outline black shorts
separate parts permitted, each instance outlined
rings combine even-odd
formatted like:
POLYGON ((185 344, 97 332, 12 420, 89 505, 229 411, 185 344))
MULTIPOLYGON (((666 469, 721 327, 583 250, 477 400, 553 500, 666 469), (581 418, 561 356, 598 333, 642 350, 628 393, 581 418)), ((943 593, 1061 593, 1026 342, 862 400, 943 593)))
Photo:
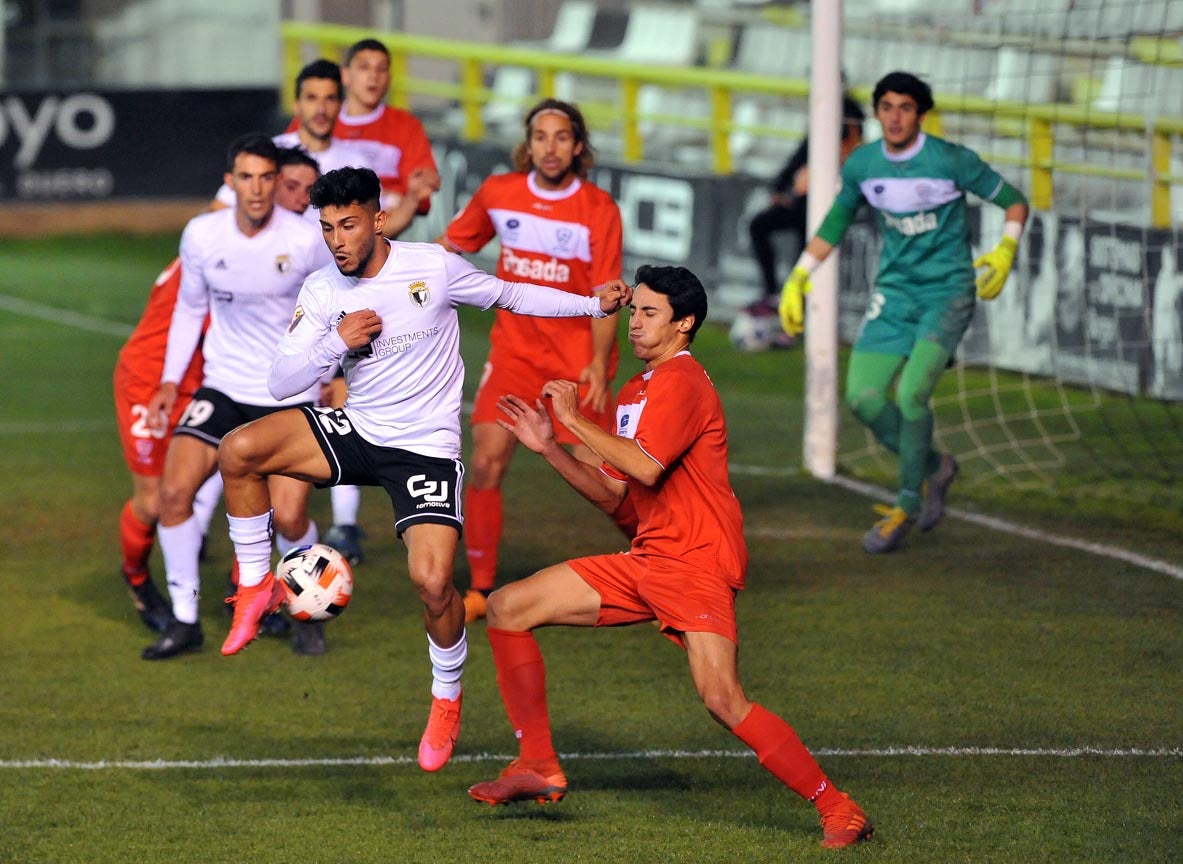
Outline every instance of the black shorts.
POLYGON ((343 408, 303 407, 304 412, 330 467, 330 479, 317 487, 341 485, 382 486, 388 494, 394 510, 396 531, 400 538, 408 526, 418 523, 446 524, 462 533, 463 518, 461 508, 464 468, 461 460, 427 456, 403 449, 375 445, 358 434, 343 408))
POLYGON ((224 436, 236 427, 276 412, 303 405, 274 406, 259 406, 236 402, 220 391, 210 388, 202 387, 197 390, 174 430, 174 435, 187 435, 196 437, 216 448, 224 436))

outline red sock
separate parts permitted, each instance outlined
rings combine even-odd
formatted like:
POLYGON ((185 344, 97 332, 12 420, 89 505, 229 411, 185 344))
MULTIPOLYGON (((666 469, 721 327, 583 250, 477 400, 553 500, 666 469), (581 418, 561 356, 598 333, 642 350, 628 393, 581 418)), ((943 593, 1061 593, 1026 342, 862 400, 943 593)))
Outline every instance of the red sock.
POLYGON ((156 531, 154 526, 145 525, 135 516, 130 499, 125 504, 121 512, 119 524, 123 560, 122 565, 123 573, 134 587, 140 585, 148 578, 148 561, 153 547, 156 531))
POLYGON ((540 649, 531 631, 510 631, 489 627, 487 633, 492 649, 498 684, 515 736, 519 740, 521 760, 532 762, 553 762, 557 767, 557 755, 553 747, 546 697, 545 667, 540 649))
POLYGON ((841 801, 841 793, 831 784, 818 764, 792 728, 783 719, 757 704, 753 704, 748 716, 731 731, 755 752, 762 766, 793 791, 815 805, 820 812, 841 801))
POLYGON ((464 511, 464 539, 471 577, 471 588, 487 592, 491 591, 495 582, 499 544, 503 529, 503 500, 500 488, 482 489, 468 488, 465 494, 464 511))

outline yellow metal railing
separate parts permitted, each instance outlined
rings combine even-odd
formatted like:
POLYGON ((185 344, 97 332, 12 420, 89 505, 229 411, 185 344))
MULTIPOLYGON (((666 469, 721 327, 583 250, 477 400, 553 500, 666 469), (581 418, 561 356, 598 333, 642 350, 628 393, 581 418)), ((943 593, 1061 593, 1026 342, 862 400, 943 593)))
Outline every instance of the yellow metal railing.
MULTIPOLYGON (((732 131, 781 138, 795 137, 783 130, 733 121, 732 108, 736 94, 802 99, 808 97, 808 80, 775 78, 717 69, 650 66, 576 55, 554 54, 497 46, 336 25, 283 22, 280 28, 285 81, 293 81, 303 61, 306 46, 313 46, 320 56, 338 60, 346 47, 364 38, 379 38, 391 52, 390 104, 409 109, 413 95, 456 101, 463 115, 462 139, 472 141, 483 138, 482 107, 497 95, 484 85, 486 71, 502 66, 522 67, 535 71, 539 96, 554 96, 559 73, 616 81, 616 102, 580 102, 589 123, 618 124, 626 163, 644 160, 643 124, 663 124, 703 130, 709 135, 712 169, 721 175, 733 172, 729 141, 732 131), (698 90, 705 94, 711 111, 707 117, 690 118, 637 111, 637 97, 642 85, 698 90), (457 67, 456 81, 412 77, 409 62, 412 57, 449 61, 457 67)), ((1055 173, 1147 180, 1151 187, 1151 223, 1157 228, 1171 225, 1171 184, 1183 181, 1183 177, 1170 174, 1172 141, 1183 135, 1183 117, 1148 118, 1140 114, 1098 112, 1078 105, 1001 102, 961 95, 944 98, 938 93, 936 103, 945 105, 943 114, 986 117, 1013 124, 1028 144, 1027 158, 998 160, 1020 165, 1030 172, 1031 204, 1040 210, 1052 207, 1055 173), (1056 127, 1133 132, 1148 136, 1149 167, 1146 172, 1103 165, 1058 162, 1053 159, 1056 127)), ((942 118, 931 111, 926 128, 940 128, 942 118)), ((855 88, 854 96, 866 100, 871 94, 855 88)))

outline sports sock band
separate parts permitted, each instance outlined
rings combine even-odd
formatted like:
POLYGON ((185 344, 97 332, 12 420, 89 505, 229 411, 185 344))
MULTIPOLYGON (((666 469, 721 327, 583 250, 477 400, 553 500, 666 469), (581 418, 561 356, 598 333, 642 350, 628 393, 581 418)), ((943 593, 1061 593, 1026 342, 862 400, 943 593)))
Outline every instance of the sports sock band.
POLYGON ((510 631, 489 627, 487 632, 497 673, 497 681, 510 722, 519 743, 521 759, 531 762, 557 762, 557 755, 553 747, 546 695, 545 665, 539 646, 531 631, 510 631))

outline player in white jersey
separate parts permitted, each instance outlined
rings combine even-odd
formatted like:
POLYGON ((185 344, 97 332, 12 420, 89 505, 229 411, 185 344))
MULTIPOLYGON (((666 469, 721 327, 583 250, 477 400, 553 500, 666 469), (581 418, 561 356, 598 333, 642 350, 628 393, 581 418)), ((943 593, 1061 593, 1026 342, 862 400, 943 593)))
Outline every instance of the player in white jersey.
POLYGON ((342 482, 383 486, 393 502, 396 534, 406 543, 410 576, 423 603, 433 675, 431 713, 418 752, 423 770, 438 771, 451 756, 460 723, 461 675, 467 651, 463 603, 451 577, 462 524, 461 404, 464 367, 459 352, 458 305, 507 308, 522 314, 558 317, 605 316, 628 304, 632 289, 615 279, 591 298, 529 284, 504 281, 481 271, 436 244, 389 242, 382 235, 386 213, 379 209, 380 181, 371 170, 346 168, 323 175, 313 188, 312 202, 319 210, 323 234, 337 264, 309 277, 271 367, 268 383, 277 399, 301 392, 341 361, 350 392, 345 407, 281 411, 228 434, 219 450, 231 535, 240 567, 240 594, 223 654, 234 654, 256 637, 260 618, 281 603, 282 588, 270 570, 271 503, 267 481, 278 475, 307 479, 322 487, 342 482))
MULTIPOLYGON (((372 167, 368 151, 357 143, 332 137, 333 130, 343 105, 343 89, 340 65, 325 59, 318 59, 304 66, 296 78, 293 111, 294 129, 275 136, 273 140, 279 148, 299 148, 316 161, 320 173, 350 165, 372 167)), ((210 209, 235 206, 235 193, 229 184, 222 184, 210 209)), ((318 216, 312 209, 301 211, 316 225, 318 216)))
MULTIPOLYGON (((312 386, 277 400, 267 389, 268 366, 304 278, 330 260, 316 231, 304 218, 274 206, 278 152, 270 138, 255 134, 237 139, 229 149, 226 182, 234 187, 238 199, 235 208, 203 214, 188 222, 181 239, 182 280, 170 328, 160 387, 146 408, 150 426, 161 427, 177 398, 177 386, 196 348, 207 313, 210 320, 203 347, 205 360, 203 381, 177 425, 165 461, 158 532, 174 614, 160 639, 142 652, 145 659, 162 659, 199 648, 204 640, 198 617, 200 524, 193 514, 193 499, 199 487, 217 468, 217 446, 223 435, 239 425, 286 406, 312 402, 319 388, 312 386)), ((278 533, 292 546, 316 540, 316 530, 305 514, 308 484, 277 477, 274 490, 278 533)))

